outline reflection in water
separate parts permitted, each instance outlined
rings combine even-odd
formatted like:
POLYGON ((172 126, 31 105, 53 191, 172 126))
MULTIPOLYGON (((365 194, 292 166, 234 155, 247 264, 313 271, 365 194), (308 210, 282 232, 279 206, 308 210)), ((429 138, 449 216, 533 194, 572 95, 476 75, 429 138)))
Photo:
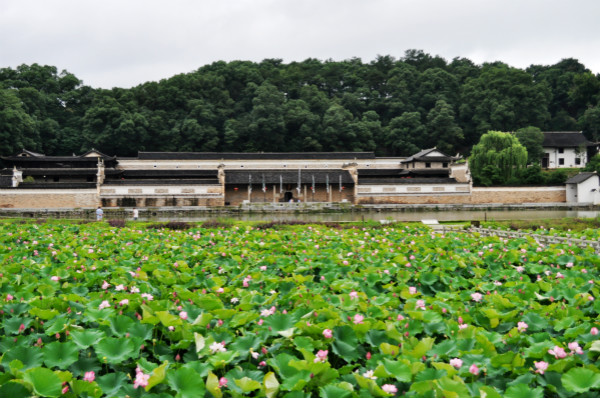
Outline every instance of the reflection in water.
POLYGON ((598 211, 568 210, 496 210, 494 211, 428 211, 400 212, 386 211, 307 214, 303 213, 294 214, 286 213, 251 213, 219 215, 213 214, 189 217, 182 216, 162 217, 152 217, 144 218, 142 214, 141 220, 166 221, 203 221, 220 219, 230 219, 244 221, 288 221, 293 220, 323 222, 338 222, 378 220, 403 221, 420 221, 424 219, 435 219, 439 221, 468 221, 477 220, 481 221, 506 220, 514 220, 519 219, 524 220, 570 218, 593 218, 598 216, 598 211))

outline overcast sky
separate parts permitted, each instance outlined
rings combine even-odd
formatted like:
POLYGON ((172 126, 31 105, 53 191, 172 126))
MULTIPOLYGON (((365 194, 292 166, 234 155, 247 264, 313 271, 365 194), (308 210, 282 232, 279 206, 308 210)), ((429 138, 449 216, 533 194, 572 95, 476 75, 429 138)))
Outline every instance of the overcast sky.
POLYGON ((576 58, 594 73, 600 73, 600 0, 272 0, 0 0, 0 67, 14 67, 23 64, 51 65, 74 74, 85 84, 96 88, 131 87, 149 81, 157 81, 182 73, 188 73, 215 61, 249 60, 258 62, 266 58, 281 58, 285 63, 309 58, 341 60, 358 57, 368 64, 379 54, 401 58, 407 49, 416 49, 446 58, 465 57, 477 63, 502 61, 521 69, 533 64, 551 65, 565 58, 576 58))

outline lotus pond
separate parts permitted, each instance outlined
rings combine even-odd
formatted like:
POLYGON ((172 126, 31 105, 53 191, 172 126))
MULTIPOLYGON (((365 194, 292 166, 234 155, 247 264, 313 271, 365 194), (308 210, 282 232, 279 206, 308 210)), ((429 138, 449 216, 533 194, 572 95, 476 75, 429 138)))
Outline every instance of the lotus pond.
MULTIPOLYGON (((250 397, 322 398, 383 397, 597 397, 600 393, 600 324, 599 257, 594 251, 564 244, 543 246, 531 238, 506 239, 456 232, 439 235, 421 225, 392 225, 376 227, 285 226, 267 229, 240 223, 227 228, 155 229, 139 223, 116 229, 107 223, 21 222, 0 222, 0 397, 250 397)), ((596 230, 580 232, 588 238, 598 238, 596 230)))

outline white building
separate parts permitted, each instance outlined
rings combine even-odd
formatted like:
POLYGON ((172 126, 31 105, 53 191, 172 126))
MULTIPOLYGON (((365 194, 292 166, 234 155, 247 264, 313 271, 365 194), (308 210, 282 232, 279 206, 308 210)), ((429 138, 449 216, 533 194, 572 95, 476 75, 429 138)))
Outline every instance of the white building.
POLYGON ((570 178, 566 182, 566 197, 567 203, 588 203, 597 204, 600 198, 600 180, 596 172, 583 172, 570 178))
POLYGON ((544 136, 544 140, 542 145, 544 150, 544 156, 542 159, 542 167, 547 169, 564 168, 584 168, 588 160, 588 148, 593 147, 595 144, 587 140, 582 132, 567 131, 565 132, 543 132, 544 136))

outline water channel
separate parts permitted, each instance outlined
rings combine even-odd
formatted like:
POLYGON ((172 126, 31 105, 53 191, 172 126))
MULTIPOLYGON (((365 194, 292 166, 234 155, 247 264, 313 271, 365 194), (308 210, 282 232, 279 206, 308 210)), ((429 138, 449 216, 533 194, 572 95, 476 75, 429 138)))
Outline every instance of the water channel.
POLYGON ((408 222, 414 221, 418 222, 425 219, 434 219, 440 221, 469 221, 518 220, 554 219, 565 218, 593 218, 600 215, 600 211, 584 210, 566 210, 547 209, 543 210, 465 210, 431 211, 427 210, 411 211, 387 211, 324 213, 280 213, 276 212, 268 213, 211 214, 187 216, 181 214, 164 217, 159 214, 155 216, 140 214, 140 220, 147 221, 203 221, 219 219, 229 219, 245 221, 288 221, 293 220, 323 222, 338 222, 365 221, 369 220, 378 221, 382 220, 408 222))

